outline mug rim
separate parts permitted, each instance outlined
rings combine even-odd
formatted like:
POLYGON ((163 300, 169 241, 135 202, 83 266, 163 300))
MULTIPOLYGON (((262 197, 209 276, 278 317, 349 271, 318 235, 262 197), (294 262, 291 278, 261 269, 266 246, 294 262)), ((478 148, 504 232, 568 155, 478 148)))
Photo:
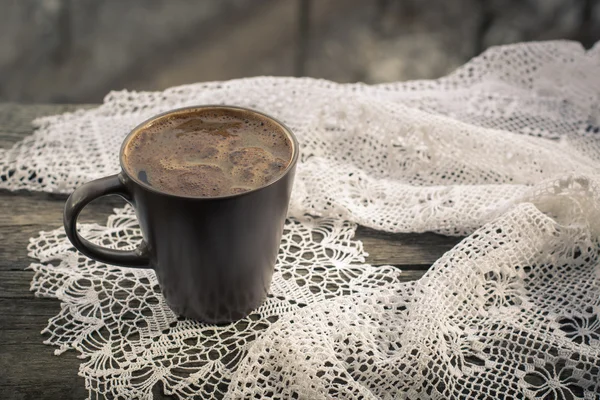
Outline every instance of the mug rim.
POLYGON ((187 106, 170 110, 153 116, 140 123, 129 132, 122 142, 119 155, 119 159, 121 168, 121 173, 144 189, 161 195, 192 200, 215 200, 233 198, 239 197, 259 191, 275 184, 286 176, 296 165, 299 154, 299 144, 297 138, 289 127, 277 119, 260 111, 245 107, 225 105, 210 105, 187 106), (167 116, 188 113, 195 110, 205 110, 208 109, 233 110, 246 112, 257 115, 262 118, 266 118, 280 127, 285 133, 292 144, 292 156, 287 166, 276 179, 266 184, 245 192, 218 196, 189 196, 170 193, 159 190, 131 175, 125 167, 123 159, 126 146, 132 137, 137 133, 151 124, 167 116))

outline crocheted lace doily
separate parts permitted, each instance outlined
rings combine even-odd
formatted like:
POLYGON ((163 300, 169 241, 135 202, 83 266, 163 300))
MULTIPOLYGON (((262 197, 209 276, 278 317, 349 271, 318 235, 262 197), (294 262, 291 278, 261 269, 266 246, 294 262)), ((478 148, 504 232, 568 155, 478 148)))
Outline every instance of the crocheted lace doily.
MULTIPOLYGON (((152 272, 118 268, 91 261, 73 250, 60 228, 32 239, 29 248, 35 274, 31 287, 37 295, 57 297, 62 303, 61 313, 49 321, 47 343, 59 346, 58 353, 74 348, 84 356, 80 369, 92 396, 98 394, 126 398, 152 398, 152 387, 159 382, 167 393, 180 397, 371 398, 572 398, 595 399, 600 396, 600 69, 600 43, 587 52, 577 43, 563 41, 512 45, 490 49, 444 79, 379 85, 341 84, 312 79, 258 78, 182 86, 159 92, 112 92, 97 109, 38 119, 36 133, 11 149, 0 150, 0 188, 69 192, 82 183, 118 171, 118 149, 125 134, 140 121, 165 110, 190 105, 227 103, 259 109, 281 119, 296 132, 303 149, 270 298, 247 319, 225 327, 178 319, 165 305, 152 272), (352 239, 356 224, 393 232, 432 232, 469 236, 435 263, 421 280, 401 284, 398 268, 365 266, 362 244, 352 239)), ((106 225, 83 225, 84 235, 106 246, 132 247, 142 238, 131 207, 124 207, 110 216, 106 225)))

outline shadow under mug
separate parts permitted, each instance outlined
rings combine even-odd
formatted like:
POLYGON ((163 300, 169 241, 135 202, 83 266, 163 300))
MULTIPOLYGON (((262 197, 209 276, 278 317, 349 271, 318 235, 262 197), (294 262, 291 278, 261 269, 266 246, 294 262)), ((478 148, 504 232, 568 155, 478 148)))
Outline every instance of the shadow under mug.
POLYGON ((225 323, 241 319, 262 304, 269 290, 286 217, 299 151, 298 142, 291 130, 280 122, 262 113, 241 107, 219 106, 198 106, 173 110, 153 117, 134 128, 125 139, 120 150, 121 173, 89 182, 76 189, 67 200, 64 212, 64 226, 68 237, 76 249, 87 256, 98 261, 119 266, 154 269, 165 300, 172 310, 179 315, 211 323, 225 323), (226 110, 236 115, 251 114, 256 118, 270 121, 286 134, 292 146, 292 156, 288 166, 277 179, 259 188, 238 194, 216 197, 185 197, 161 192, 130 175, 124 165, 124 150, 129 140, 139 131, 160 120, 174 116, 180 116, 210 109, 226 110), (129 251, 105 248, 92 243, 80 236, 77 230, 77 218, 82 209, 94 199, 106 195, 119 195, 133 205, 144 238, 135 250, 129 251))

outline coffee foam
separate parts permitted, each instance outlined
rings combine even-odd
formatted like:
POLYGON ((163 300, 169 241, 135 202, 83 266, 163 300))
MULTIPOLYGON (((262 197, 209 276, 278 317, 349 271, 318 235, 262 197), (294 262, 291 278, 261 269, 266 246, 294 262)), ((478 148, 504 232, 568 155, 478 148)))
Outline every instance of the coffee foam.
POLYGON ((257 115, 240 110, 225 110, 207 109, 164 117, 135 133, 125 147, 124 162, 127 172, 158 190, 180 195, 204 197, 218 196, 239 193, 260 187, 272 181, 284 171, 291 160, 292 152, 292 144, 284 130, 278 125, 257 115))

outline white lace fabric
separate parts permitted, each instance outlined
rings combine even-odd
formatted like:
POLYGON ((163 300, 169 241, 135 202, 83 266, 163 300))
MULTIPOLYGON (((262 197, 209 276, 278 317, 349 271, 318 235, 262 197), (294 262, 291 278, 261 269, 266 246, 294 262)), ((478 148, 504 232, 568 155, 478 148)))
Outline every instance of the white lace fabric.
MULTIPOLYGON (((84 358, 80 370, 91 393, 126 398, 152 398, 152 387, 159 382, 166 393, 182 398, 374 398, 440 399, 463 398, 600 398, 600 172, 600 43, 587 52, 577 43, 563 41, 519 44, 490 49, 444 79, 379 85, 339 84, 312 79, 258 78, 182 86, 159 92, 112 92, 97 109, 38 119, 36 133, 11 149, 0 150, 0 188, 69 192, 82 183, 119 171, 118 150, 126 132, 143 120, 162 111, 190 105, 227 103, 259 109, 284 121, 298 136, 302 149, 290 211, 270 295, 265 304, 246 319, 224 327, 178 319, 163 302, 153 272, 107 266, 78 254, 59 229, 33 238, 28 250, 35 260, 32 288, 37 295, 59 298, 63 306, 59 315, 49 321, 47 343, 59 346, 58 353, 75 348, 84 358), (393 232, 433 232, 469 236, 441 258, 418 282, 402 283, 397 268, 368 266, 361 243, 352 239, 356 224, 393 232)), ((84 237, 114 248, 133 247, 142 237, 130 207, 116 210, 105 225, 82 225, 84 237)))

